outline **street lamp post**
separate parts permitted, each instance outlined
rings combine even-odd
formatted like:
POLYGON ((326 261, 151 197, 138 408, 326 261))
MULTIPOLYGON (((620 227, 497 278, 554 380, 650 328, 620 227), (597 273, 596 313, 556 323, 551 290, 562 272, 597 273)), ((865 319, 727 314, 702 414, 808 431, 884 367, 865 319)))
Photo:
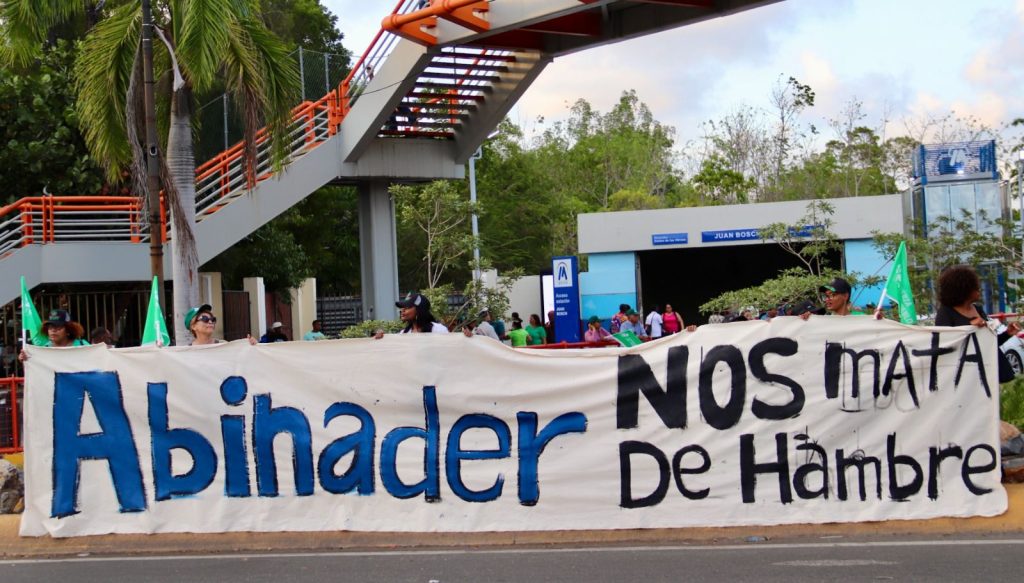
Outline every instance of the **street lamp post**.
POLYGON ((150 0, 142 0, 142 30, 141 38, 143 61, 144 85, 144 115, 146 134, 145 158, 147 174, 147 201, 148 221, 150 229, 150 252, 151 274, 157 278, 157 293, 159 303, 162 309, 166 309, 164 293, 163 248, 161 215, 160 210, 160 177, 159 154, 155 107, 155 84, 153 68, 153 28, 152 13, 150 0))
POLYGON ((1022 243, 1022 256, 1021 261, 1024 265, 1024 190, 1022 190, 1022 185, 1024 185, 1024 147, 1018 152, 1017 173, 1018 197, 1020 201, 1020 216, 1022 243))
POLYGON ((482 157, 482 148, 478 148, 476 152, 469 158, 470 201, 472 206, 471 226, 473 241, 474 281, 479 283, 481 279, 479 239, 478 214, 476 210, 477 196, 475 162, 482 157))

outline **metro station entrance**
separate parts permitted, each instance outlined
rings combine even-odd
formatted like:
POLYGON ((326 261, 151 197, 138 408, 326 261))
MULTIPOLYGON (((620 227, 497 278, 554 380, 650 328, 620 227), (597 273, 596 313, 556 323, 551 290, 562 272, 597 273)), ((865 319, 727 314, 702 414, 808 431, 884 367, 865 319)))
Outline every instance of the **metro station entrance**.
MULTIPOLYGON (((723 292, 757 285, 775 276, 783 269, 802 266, 800 261, 775 244, 761 244, 707 248, 659 250, 637 252, 641 295, 645 311, 649 312, 654 305, 669 303, 682 315, 686 324, 705 324, 708 316, 699 313, 698 307, 723 292)), ((828 255, 828 264, 841 269, 841 253, 836 251, 828 255)))

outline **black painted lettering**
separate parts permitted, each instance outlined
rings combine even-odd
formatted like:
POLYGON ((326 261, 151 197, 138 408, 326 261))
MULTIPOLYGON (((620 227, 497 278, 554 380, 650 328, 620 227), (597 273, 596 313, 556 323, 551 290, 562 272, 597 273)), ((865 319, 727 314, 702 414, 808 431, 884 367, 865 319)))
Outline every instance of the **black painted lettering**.
POLYGON ((696 475, 705 473, 710 469, 711 465, 710 457, 707 451, 702 447, 698 445, 688 445, 677 451, 673 457, 672 464, 672 473, 677 488, 682 495, 688 499, 693 500, 705 499, 709 494, 710 489, 706 488, 699 490, 691 490, 685 487, 682 477, 684 475, 696 475), (682 467, 682 459, 689 453, 694 453, 700 456, 701 462, 698 467, 682 467))
POLYGON ((965 452, 961 472, 962 479, 964 484, 970 492, 976 495, 983 495, 992 492, 992 488, 985 488, 977 486, 971 478, 972 475, 992 472, 997 466, 997 459, 996 451, 990 446, 986 444, 979 444, 970 448, 965 452), (989 457, 988 461, 984 465, 976 466, 971 464, 972 457, 976 451, 983 451, 987 453, 989 457))
POLYGON ((686 381, 686 371, 688 360, 688 347, 683 346, 669 348, 667 358, 667 386, 664 390, 658 382, 651 368, 640 355, 623 355, 618 358, 618 390, 616 412, 618 429, 636 428, 638 423, 639 393, 643 394, 667 428, 685 428, 687 420, 686 381))
POLYGON ((951 445, 947 447, 940 449, 936 447, 929 448, 929 469, 928 492, 928 497, 933 500, 938 499, 938 481, 940 473, 940 467, 943 460, 951 457, 958 459, 962 458, 963 454, 962 450, 959 446, 951 445))
POLYGON ((619 447, 620 467, 620 505, 624 508, 640 508, 652 506, 661 502, 668 491, 669 481, 669 464, 666 456, 660 449, 646 442, 636 441, 621 442, 619 447), (632 456, 638 454, 647 455, 657 462, 659 469, 659 481, 657 487, 649 494, 641 498, 634 498, 632 490, 632 456))
POLYGON ((919 492, 923 484, 922 470, 919 462, 909 455, 896 454, 896 433, 887 435, 887 459, 889 494, 891 499, 898 501, 905 500, 919 492), (908 484, 903 485, 899 484, 899 466, 904 466, 910 469, 914 476, 908 484))
POLYGON ((825 392, 828 399, 838 398, 840 394, 840 383, 843 376, 845 357, 849 357, 851 362, 850 375, 851 398, 856 399, 860 394, 861 359, 869 358, 872 366, 870 370, 873 386, 873 394, 878 394, 881 360, 878 350, 868 349, 858 352, 852 349, 848 349, 841 343, 826 342, 825 355, 825 392))
POLYGON ((740 350, 734 346, 722 345, 713 347, 704 357, 701 363, 699 377, 699 396, 701 413, 707 423, 716 429, 725 430, 737 425, 741 418, 745 402, 746 390, 746 370, 743 356, 740 350), (730 374, 730 393, 728 401, 725 406, 720 406, 715 399, 713 382, 716 366, 721 362, 729 366, 730 374))
POLYGON ((798 343, 794 340, 787 338, 770 338, 756 344, 749 352, 748 359, 751 375, 763 382, 782 385, 789 388, 792 397, 787 403, 780 405, 770 405, 755 397, 752 402, 751 410, 755 417, 767 420, 778 420, 796 417, 801 411, 805 401, 805 394, 802 386, 790 378, 780 374, 769 373, 764 363, 765 356, 769 354, 776 354, 782 356, 792 356, 798 352, 798 343))
POLYGON ((940 347, 940 333, 935 332, 931 334, 931 343, 929 348, 921 350, 917 349, 912 350, 912 355, 920 357, 929 357, 930 361, 929 369, 930 373, 929 380, 929 391, 934 392, 938 390, 938 361, 940 356, 954 352, 953 347, 940 347))
POLYGON ((856 469, 858 473, 859 497, 861 501, 866 501, 867 497, 866 482, 866 467, 874 468, 876 491, 876 498, 880 500, 882 496, 881 463, 878 458, 871 456, 865 456, 861 450, 855 451, 850 457, 846 457, 843 449, 837 449, 836 454, 837 492, 838 499, 844 501, 848 499, 848 491, 846 479, 846 470, 851 467, 856 469))
POLYGON ((740 462, 742 499, 744 503, 755 503, 755 494, 758 474, 766 474, 773 473, 777 474, 780 500, 784 504, 791 503, 793 499, 790 484, 787 450, 787 434, 778 432, 775 436, 776 446, 776 460, 771 462, 756 463, 755 459, 756 453, 753 434, 744 434, 740 436, 740 462))
POLYGON ((969 335, 964 341, 954 381, 954 386, 959 387, 963 370, 966 363, 972 362, 977 364, 979 378, 987 397, 991 398, 991 391, 988 382, 986 373, 984 360, 977 335, 977 331, 969 335), (974 350, 973 353, 968 354, 968 348, 973 346, 974 350))
POLYGON ((903 342, 899 341, 894 349, 892 356, 881 391, 882 395, 887 396, 892 392, 894 383, 896 381, 902 380, 906 383, 907 389, 910 394, 915 406, 919 408, 920 405, 916 390, 909 354, 903 342), (903 362, 902 372, 896 372, 900 362, 903 362))

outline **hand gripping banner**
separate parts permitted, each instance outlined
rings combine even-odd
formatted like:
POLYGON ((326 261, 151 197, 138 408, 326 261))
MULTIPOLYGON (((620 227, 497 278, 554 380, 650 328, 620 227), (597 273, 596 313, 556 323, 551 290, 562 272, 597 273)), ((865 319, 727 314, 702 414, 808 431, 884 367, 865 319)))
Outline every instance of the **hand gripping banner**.
POLYGON ((998 396, 995 336, 986 328, 926 328, 856 317, 789 318, 707 326, 636 347, 581 350, 515 350, 487 338, 427 334, 313 343, 298 342, 251 346, 245 341, 207 347, 110 349, 101 346, 67 349, 29 347, 26 378, 26 506, 20 533, 61 537, 108 533, 263 531, 507 531, 761 525, 998 515, 1008 507, 999 479, 998 396))

